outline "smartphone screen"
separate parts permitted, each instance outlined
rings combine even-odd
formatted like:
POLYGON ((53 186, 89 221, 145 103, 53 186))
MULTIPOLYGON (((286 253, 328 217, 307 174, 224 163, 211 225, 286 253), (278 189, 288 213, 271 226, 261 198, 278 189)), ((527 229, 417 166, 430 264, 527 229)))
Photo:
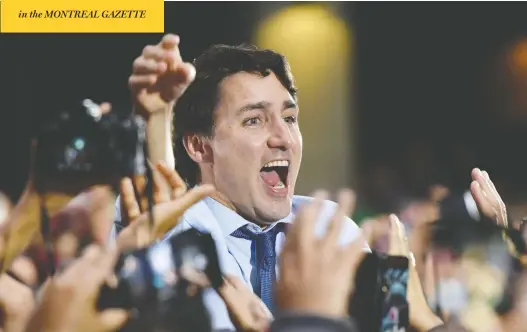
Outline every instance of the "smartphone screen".
POLYGON ((408 327, 408 304, 406 299, 408 280, 408 258, 400 256, 388 256, 384 254, 373 251, 372 253, 367 254, 362 262, 357 269, 355 283, 356 287, 353 295, 350 300, 349 313, 354 319, 360 331, 376 332, 407 331, 408 327))
POLYGON ((382 294, 381 309, 381 323, 380 332, 404 332, 408 330, 409 322, 409 311, 407 299, 408 275, 408 258, 400 256, 388 256, 382 261, 381 280, 381 290, 382 294))

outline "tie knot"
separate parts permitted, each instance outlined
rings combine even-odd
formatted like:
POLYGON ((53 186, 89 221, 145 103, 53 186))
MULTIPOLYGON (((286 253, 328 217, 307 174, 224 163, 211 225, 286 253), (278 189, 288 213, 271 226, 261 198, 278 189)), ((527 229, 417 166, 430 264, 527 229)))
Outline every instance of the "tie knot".
POLYGON ((242 238, 250 240, 263 241, 265 242, 270 240, 274 242, 274 240, 279 232, 283 230, 283 223, 279 223, 275 225, 271 229, 265 230, 261 230, 259 227, 252 224, 247 224, 241 227, 234 231, 231 235, 238 238, 242 238))

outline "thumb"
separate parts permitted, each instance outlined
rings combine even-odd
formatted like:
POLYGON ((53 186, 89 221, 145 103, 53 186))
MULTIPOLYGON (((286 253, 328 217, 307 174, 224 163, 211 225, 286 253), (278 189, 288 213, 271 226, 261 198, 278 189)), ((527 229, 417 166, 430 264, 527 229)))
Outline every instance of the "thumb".
POLYGON ((181 97, 188 87, 194 80, 196 75, 196 70, 194 66, 190 63, 182 63, 175 68, 175 74, 173 80, 175 90, 176 98, 181 97))
POLYGON ((400 223, 399 218, 394 214, 390 214, 390 244, 388 252, 390 255, 397 256, 404 256, 403 239, 401 235, 399 223, 400 223))
POLYGON ((109 309, 102 312, 99 317, 102 328, 105 331, 116 331, 125 323, 128 318, 128 314, 125 310, 119 309, 109 309))
POLYGON ((8 218, 10 214, 13 207, 11 202, 9 198, 4 194, 0 192, 0 227, 8 218))

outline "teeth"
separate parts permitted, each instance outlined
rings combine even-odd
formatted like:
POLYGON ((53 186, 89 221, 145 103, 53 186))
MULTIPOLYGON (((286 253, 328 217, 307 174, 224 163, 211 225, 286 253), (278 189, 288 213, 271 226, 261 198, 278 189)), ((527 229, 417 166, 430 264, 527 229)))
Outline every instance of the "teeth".
POLYGON ((277 161, 273 161, 268 163, 263 166, 265 167, 288 167, 289 165, 289 161, 285 160, 279 160, 277 161))
POLYGON ((273 188, 277 189, 281 189, 285 188, 285 184, 281 181, 279 181, 273 188))

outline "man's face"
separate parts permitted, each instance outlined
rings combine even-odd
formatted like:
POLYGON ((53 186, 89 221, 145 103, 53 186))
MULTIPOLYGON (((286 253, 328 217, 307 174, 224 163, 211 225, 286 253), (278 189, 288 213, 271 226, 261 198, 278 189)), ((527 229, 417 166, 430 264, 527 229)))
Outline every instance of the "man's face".
POLYGON ((291 201, 301 162, 302 148, 302 139, 298 124, 298 108, 292 96, 273 73, 265 77, 243 72, 228 77, 220 84, 219 99, 215 114, 215 127, 211 145, 213 160, 211 165, 214 184, 228 204, 232 204, 238 213, 252 221, 262 224, 272 223, 287 216, 291 208, 291 201))

